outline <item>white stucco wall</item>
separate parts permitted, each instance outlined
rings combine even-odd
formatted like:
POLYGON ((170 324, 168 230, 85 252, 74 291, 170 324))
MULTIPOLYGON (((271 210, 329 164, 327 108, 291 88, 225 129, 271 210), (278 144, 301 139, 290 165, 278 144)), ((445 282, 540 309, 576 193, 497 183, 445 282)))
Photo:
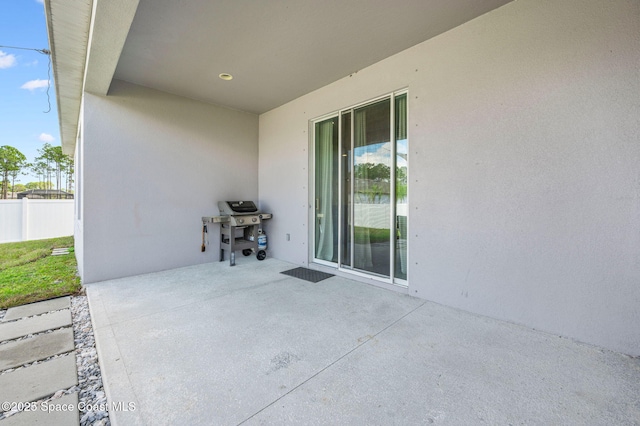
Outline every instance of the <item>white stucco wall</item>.
POLYGON ((263 208, 275 214, 269 226, 270 255, 305 266, 309 258, 308 181, 309 120, 333 111, 402 88, 409 88, 409 212, 409 294, 466 310, 522 324, 631 354, 640 354, 640 109, 640 2, 627 0, 519 0, 310 94, 260 116, 260 196, 263 208))
POLYGON ((219 237, 216 229, 210 229, 209 236, 210 247, 205 253, 201 252, 201 216, 218 215, 217 200, 236 199, 258 199, 258 116, 215 106, 114 80, 108 96, 104 97, 84 93, 83 189, 82 236, 83 240, 82 279, 86 283, 218 260, 219 237))
POLYGON ((84 208, 84 160, 83 156, 84 148, 83 126, 84 120, 84 102, 82 102, 80 109, 78 132, 74 155, 75 188, 74 205, 75 203, 74 216, 74 253, 76 258, 79 276, 84 278, 84 239, 83 220, 82 220, 84 208))

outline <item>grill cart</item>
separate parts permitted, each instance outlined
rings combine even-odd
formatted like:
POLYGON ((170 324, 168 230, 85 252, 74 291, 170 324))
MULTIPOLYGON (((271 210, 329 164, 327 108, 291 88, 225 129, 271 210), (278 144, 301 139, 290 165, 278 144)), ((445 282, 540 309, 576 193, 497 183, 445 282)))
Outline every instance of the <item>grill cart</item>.
POLYGON ((202 217, 203 225, 205 228, 207 223, 220 223, 220 261, 224 261, 224 254, 225 250, 229 251, 229 256, 230 266, 235 266, 235 252, 241 250, 244 256, 248 256, 255 253, 258 260, 264 260, 266 257, 266 235, 263 234, 262 221, 272 218, 272 214, 260 212, 256 206, 252 201, 219 201, 218 205, 220 212, 220 216, 206 217, 202 217))

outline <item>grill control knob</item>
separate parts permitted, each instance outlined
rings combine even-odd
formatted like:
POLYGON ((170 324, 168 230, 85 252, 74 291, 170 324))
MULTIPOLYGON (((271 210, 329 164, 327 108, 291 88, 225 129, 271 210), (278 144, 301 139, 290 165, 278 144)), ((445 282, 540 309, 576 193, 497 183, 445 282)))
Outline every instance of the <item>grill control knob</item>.
POLYGON ((243 224, 244 223, 244 219, 238 219, 238 223, 243 224))

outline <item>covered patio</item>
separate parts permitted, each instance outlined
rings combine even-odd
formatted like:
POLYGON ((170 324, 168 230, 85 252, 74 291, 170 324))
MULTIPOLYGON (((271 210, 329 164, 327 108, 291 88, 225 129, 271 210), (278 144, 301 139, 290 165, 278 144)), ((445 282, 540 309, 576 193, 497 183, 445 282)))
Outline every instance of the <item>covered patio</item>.
POLYGON ((314 283, 280 274, 298 265, 270 258, 258 263, 253 257, 238 259, 236 268, 216 262, 86 285, 113 424, 431 424, 634 424, 640 417, 640 359, 613 352, 521 326, 484 317, 336 276, 314 283))
MULTIPOLYGON (((218 201, 251 199, 261 211, 273 214, 264 231, 269 235, 269 257, 298 266, 351 273, 350 278, 384 279, 388 290, 402 284, 407 295, 468 312, 519 324, 633 356, 640 356, 640 245, 639 146, 640 52, 640 1, 552 0, 407 0, 399 3, 382 0, 286 0, 281 2, 136 0, 100 1, 45 0, 63 150, 75 156, 76 183, 74 222, 75 253, 83 285, 217 261, 220 236, 214 231, 202 242, 202 218, 218 214, 218 201), (357 243, 383 256, 383 262, 356 262, 357 243), (329 138, 319 142, 316 126, 335 124, 329 138), (368 227, 378 238, 358 241, 356 231, 368 227), (356 207, 356 178, 368 181, 357 194, 367 194, 356 207), (331 254, 320 247, 319 235, 332 244, 331 254), (373 219, 380 210, 387 220, 365 221, 358 211, 373 219), (360 173, 378 167, 376 177, 360 173), (388 105, 373 114, 379 102, 388 105)), ((190 278, 180 294, 193 290, 190 278)))

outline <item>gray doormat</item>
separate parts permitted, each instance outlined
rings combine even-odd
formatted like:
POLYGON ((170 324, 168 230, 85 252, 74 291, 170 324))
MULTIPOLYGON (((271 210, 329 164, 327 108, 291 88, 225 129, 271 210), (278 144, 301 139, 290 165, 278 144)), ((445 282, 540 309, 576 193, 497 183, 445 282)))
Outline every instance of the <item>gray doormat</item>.
POLYGON ((281 273, 287 275, 307 281, 311 282, 316 283, 320 281, 334 276, 334 275, 322 272, 301 267, 281 272, 281 273))

